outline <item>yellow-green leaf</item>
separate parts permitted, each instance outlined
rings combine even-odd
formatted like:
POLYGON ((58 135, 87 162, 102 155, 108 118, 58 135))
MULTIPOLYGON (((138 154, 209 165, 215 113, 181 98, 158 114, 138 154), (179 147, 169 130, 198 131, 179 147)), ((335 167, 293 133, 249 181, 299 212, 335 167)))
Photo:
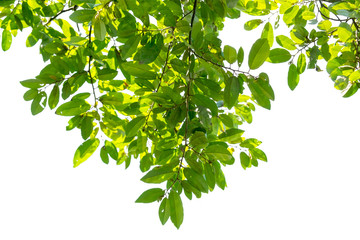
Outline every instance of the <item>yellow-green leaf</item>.
POLYGON ((99 139, 95 138, 96 139, 89 139, 79 146, 75 153, 73 161, 74 165, 74 168, 78 166, 89 158, 96 150, 100 142, 99 139))

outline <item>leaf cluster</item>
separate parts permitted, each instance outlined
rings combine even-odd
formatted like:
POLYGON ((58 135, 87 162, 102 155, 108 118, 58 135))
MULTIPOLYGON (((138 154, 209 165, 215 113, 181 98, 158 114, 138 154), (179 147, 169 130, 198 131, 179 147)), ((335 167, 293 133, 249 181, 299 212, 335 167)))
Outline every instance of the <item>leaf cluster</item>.
POLYGON ((23 1, 8 0, 0 2, 1 47, 6 52, 12 44, 12 38, 25 28, 32 28, 26 42, 27 47, 39 45, 41 54, 46 65, 36 77, 20 82, 27 89, 23 99, 30 102, 33 116, 43 111, 47 105, 59 115, 70 117, 66 130, 78 129, 84 141, 76 150, 73 161, 75 167, 79 166, 99 149, 101 161, 108 165, 111 158, 118 165, 124 164, 126 168, 135 160, 144 174, 140 181, 151 184, 162 184, 163 187, 151 188, 142 193, 136 202, 143 203, 159 202, 159 220, 164 225, 169 218, 178 229, 182 223, 184 214, 181 196, 200 198, 203 194, 213 191, 216 186, 223 189, 227 186, 222 167, 234 164, 237 155, 244 170, 258 164, 258 160, 267 161, 265 153, 257 147, 262 143, 254 138, 244 138, 244 124, 251 124, 255 104, 269 110, 275 97, 268 74, 260 70, 264 64, 288 63, 288 86, 293 91, 299 83, 300 75, 307 69, 321 70, 323 63, 337 89, 344 91, 344 98, 353 95, 359 87, 360 71, 359 16, 360 2, 353 0, 345 1, 241 0, 74 0, 29 0, 23 1), (237 48, 227 45, 223 46, 219 34, 226 18, 238 19, 241 15, 250 19, 243 27, 247 31, 262 27, 261 34, 249 49, 237 48), (275 35, 280 23, 289 27, 289 35, 275 35))

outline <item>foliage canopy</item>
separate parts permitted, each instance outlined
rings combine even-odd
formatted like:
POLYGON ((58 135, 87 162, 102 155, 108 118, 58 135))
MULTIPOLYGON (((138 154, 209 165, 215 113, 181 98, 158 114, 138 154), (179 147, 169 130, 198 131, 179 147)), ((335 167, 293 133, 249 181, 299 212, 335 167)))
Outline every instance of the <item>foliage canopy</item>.
POLYGON ((107 165, 112 158, 118 165, 123 164, 127 168, 134 159, 139 161, 141 170, 144 174, 140 181, 151 184, 163 184, 162 188, 151 188, 143 192, 136 201, 140 203, 159 202, 159 219, 164 225, 169 218, 178 229, 183 221, 182 194, 191 199, 213 190, 217 186, 223 190, 227 184, 221 167, 234 164, 236 153, 244 169, 258 166, 258 160, 267 161, 265 153, 257 147, 262 143, 256 139, 243 137, 244 131, 238 127, 244 123, 251 123, 256 104, 269 110, 275 98, 267 73, 260 71, 264 62, 276 63, 288 63, 288 86, 293 91, 299 83, 300 75, 307 69, 320 70, 323 63, 336 88, 344 92, 344 98, 353 95, 359 89, 360 63, 360 1, 356 0, 304 0, 67 0, 2 0, 0 5, 1 46, 4 52, 10 48, 14 36, 25 28, 31 28, 31 32, 26 41, 26 46, 31 47, 39 43, 40 52, 46 65, 36 77, 20 82, 27 89, 23 100, 30 101, 32 115, 40 114, 47 105, 59 115, 71 117, 65 130, 78 128, 84 141, 76 150, 73 161, 75 168, 83 163, 99 148, 102 161, 107 165), (227 45, 223 46, 218 36, 223 27, 226 18, 237 19, 241 16, 249 19, 244 26, 245 30, 250 31, 261 26, 263 31, 250 49, 237 48, 227 45), (281 23, 289 27, 289 35, 275 34, 281 23))

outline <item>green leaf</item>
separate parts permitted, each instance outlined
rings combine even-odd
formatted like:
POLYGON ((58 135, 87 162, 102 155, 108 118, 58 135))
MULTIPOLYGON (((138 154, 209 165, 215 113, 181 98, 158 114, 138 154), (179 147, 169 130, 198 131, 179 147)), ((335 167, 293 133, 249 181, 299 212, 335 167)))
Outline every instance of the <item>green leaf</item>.
POLYGON ((201 175, 192 169, 190 168, 184 168, 184 170, 183 171, 186 178, 190 184, 202 192, 207 193, 208 193, 208 186, 205 180, 202 175, 201 175))
POLYGON ((23 96, 24 100, 27 101, 33 100, 38 94, 38 90, 36 89, 29 89, 28 92, 27 90, 23 96))
POLYGON ((90 110, 90 104, 83 100, 77 99, 69 102, 67 102, 63 104, 58 107, 55 113, 59 115, 66 116, 72 116, 79 115, 90 110))
POLYGON ((96 17, 94 22, 93 24, 94 28, 94 32, 95 38, 101 41, 104 41, 105 37, 107 32, 106 33, 106 28, 105 24, 101 19, 100 17, 96 17))
POLYGON ((297 5, 295 5, 285 11, 283 18, 283 21, 288 25, 290 25, 293 21, 297 14, 299 10, 299 6, 297 5))
POLYGON ((242 142, 242 134, 246 131, 240 130, 242 129, 231 128, 229 129, 228 129, 224 132, 219 135, 218 137, 220 141, 228 142, 232 144, 234 144, 242 142))
POLYGON ((211 112, 213 117, 218 115, 218 108, 216 104, 213 100, 206 96, 201 94, 195 94, 195 95, 191 97, 191 99, 196 105, 205 107, 209 109, 211 112))
POLYGON ((255 99, 259 105, 265 108, 270 110, 271 107, 270 100, 274 100, 275 96, 273 91, 268 81, 261 78, 257 78, 259 79, 249 81, 248 84, 250 90, 255 99))
POLYGON ((164 195, 165 191, 163 189, 157 188, 153 188, 145 191, 141 194, 135 202, 138 203, 149 203, 161 200, 161 199, 164 195))
POLYGON ((138 50, 134 57, 134 60, 139 61, 140 64, 148 64, 156 60, 156 59, 159 55, 161 50, 164 45, 163 41, 163 37, 161 33, 159 33, 154 36, 152 36, 150 40, 143 47, 138 50))
POLYGON ((263 161, 267 162, 267 158, 265 154, 261 149, 255 148, 249 148, 249 151, 252 157, 263 161))
POLYGON ((250 69, 254 70, 260 67, 265 61, 268 57, 270 52, 270 47, 267 39, 262 38, 255 41, 250 50, 248 61, 248 62, 250 69))
POLYGON ((297 68, 294 64, 292 64, 289 66, 288 77, 288 85, 291 90, 294 90, 298 84, 299 82, 299 74, 297 68))
POLYGON ((69 17, 71 20, 77 23, 83 23, 91 21, 96 13, 96 11, 92 9, 80 9, 82 10, 77 10, 72 13, 69 17))
POLYGON ((74 165, 74 168, 78 166, 89 158, 96 150, 99 145, 100 142, 99 139, 95 138, 96 139, 90 139, 86 141, 78 147, 75 153, 73 161, 74 165))
POLYGON ((215 175, 214 170, 211 164, 207 163, 205 163, 204 166, 204 170, 205 178, 210 190, 212 191, 215 187, 215 175))
POLYGON ((297 70, 299 74, 301 74, 305 71, 306 65, 306 58, 304 54, 302 54, 304 53, 300 54, 297 60, 297 70))
POLYGON ((103 146, 100 151, 100 156, 102 161, 106 164, 110 163, 109 162, 109 159, 105 146, 103 146))
POLYGON ((343 96, 345 98, 349 97, 353 95, 358 91, 358 87, 356 83, 353 84, 352 85, 351 83, 350 88, 349 87, 343 96))
POLYGON ((140 180, 146 183, 160 183, 165 181, 169 179, 175 175, 176 173, 174 170, 174 166, 170 165, 166 165, 162 166, 157 166, 155 167, 151 170, 144 176, 140 180))
POLYGON ((286 49, 280 48, 275 48, 270 51, 269 58, 269 62, 274 63, 281 63, 289 61, 291 59, 291 55, 286 49))
POLYGON ((270 47, 272 47, 274 41, 274 37, 273 28, 270 22, 267 22, 264 27, 261 35, 261 38, 263 38, 267 39, 270 47))
POLYGON ((90 117, 84 117, 84 118, 81 123, 81 135, 84 140, 85 140, 90 137, 91 134, 93 130, 93 119, 90 117))
POLYGON ((20 81, 20 84, 25 87, 33 89, 41 88, 41 87, 45 86, 44 82, 42 80, 36 79, 30 79, 26 80, 20 81))
POLYGON ((171 220, 177 229, 179 229, 183 221, 183 217, 184 215, 183 211, 183 207, 181 199, 179 194, 174 190, 172 190, 169 195, 169 199, 168 200, 170 204, 170 216, 171 220))
POLYGON ((224 146, 219 144, 211 144, 213 145, 209 145, 204 151, 204 152, 209 158, 214 160, 218 160, 227 164, 228 163, 230 164, 233 157, 231 153, 226 149, 228 148, 224 146))
POLYGON ((346 41, 352 36, 353 32, 350 25, 349 24, 345 22, 341 22, 337 30, 338 32, 338 38, 339 36, 340 41, 344 42, 348 42, 346 41))
POLYGON ((249 138, 245 140, 240 144, 241 147, 250 148, 254 148, 260 145, 262 142, 254 138, 249 138))
POLYGON ((104 146, 106 151, 110 156, 112 158, 115 160, 119 159, 118 158, 118 154, 116 146, 110 141, 106 140, 105 141, 105 146, 104 146))
POLYGON ((3 51, 7 51, 10 47, 12 42, 12 36, 10 31, 6 30, 5 29, 2 33, 2 47, 3 51))
POLYGON ((238 66, 240 67, 242 65, 244 58, 244 51, 242 47, 240 47, 238 51, 237 58, 238 66))
POLYGON ((57 105, 59 101, 60 97, 60 91, 58 85, 55 84, 51 92, 49 97, 48 102, 50 109, 54 109, 57 105))
POLYGON ((118 72, 115 70, 107 68, 104 68, 97 71, 98 72, 98 76, 99 80, 111 80, 115 78, 117 76, 118 72))
POLYGON ((230 109, 236 104, 237 100, 241 90, 240 80, 237 78, 233 76, 226 81, 225 80, 224 99, 224 103, 227 108, 230 109))
POLYGON ((315 18, 316 16, 314 12, 310 11, 304 11, 302 14, 303 19, 307 20, 311 20, 315 18))
POLYGON ((32 12, 29 7, 28 3, 24 1, 21 6, 22 6, 22 15, 26 23, 30 26, 32 26, 34 19, 33 13, 32 12))
POLYGON ((140 116, 131 120, 125 127, 125 131, 126 137, 130 138, 136 136, 138 132, 142 127, 144 124, 146 120, 146 117, 144 116, 140 116))
POLYGON ((247 154, 243 152, 241 152, 240 155, 241 166, 245 169, 251 167, 251 160, 247 154))
POLYGON ((258 19, 255 19, 247 21, 244 25, 244 29, 248 31, 252 30, 258 27, 263 21, 264 20, 258 19))
POLYGON ((170 211, 171 211, 170 207, 170 203, 168 199, 169 198, 163 198, 163 199, 159 207, 159 213, 158 211, 159 218, 163 226, 166 223, 170 216, 170 211))
POLYGON ((208 141, 204 132, 200 131, 196 131, 195 133, 191 135, 190 140, 189 142, 192 147, 200 149, 204 148, 208 145, 208 141))
POLYGON ((137 77, 151 80, 156 78, 156 73, 153 72, 153 68, 152 68, 149 66, 148 65, 131 62, 124 62, 126 63, 122 63, 121 65, 126 72, 131 75, 137 77))
POLYGON ((122 60, 125 60, 133 55, 136 51, 141 39, 141 37, 140 35, 136 35, 128 39, 122 47, 121 50, 121 54, 122 60))
POLYGON ((282 35, 278 35, 280 36, 276 36, 276 42, 282 47, 283 47, 288 50, 295 50, 296 48, 295 44, 291 39, 286 36, 282 35))
POLYGON ((213 163, 215 176, 215 180, 217 185, 223 190, 224 190, 227 184, 226 185, 226 181, 223 171, 221 169, 221 167, 219 163, 220 162, 214 161, 213 163))
POLYGON ((228 45, 225 45, 224 48, 224 56, 225 60, 231 64, 232 64, 237 60, 237 56, 236 49, 228 45))
POLYGON ((43 111, 46 105, 47 96, 45 92, 40 92, 33 100, 31 106, 31 111, 32 115, 36 115, 43 111))

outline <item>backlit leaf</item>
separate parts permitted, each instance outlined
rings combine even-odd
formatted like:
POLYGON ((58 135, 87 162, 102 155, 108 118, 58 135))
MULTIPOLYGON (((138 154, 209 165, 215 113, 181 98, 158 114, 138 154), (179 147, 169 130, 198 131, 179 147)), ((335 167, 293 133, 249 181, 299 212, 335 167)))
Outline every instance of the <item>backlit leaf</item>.
POLYGON ((144 124, 146 120, 146 117, 144 116, 140 116, 133 119, 126 125, 125 129, 125 133, 128 138, 134 137, 142 127, 144 124))
POLYGON ((261 38, 262 39, 258 39, 252 46, 250 50, 248 62, 250 69, 254 70, 255 69, 259 68, 265 61, 268 57, 270 52, 270 47, 267 39, 261 38))
POLYGON ((79 146, 75 153, 73 161, 74 165, 74 168, 78 166, 89 158, 96 150, 100 142, 99 139, 95 138, 96 139, 89 139, 79 146))

